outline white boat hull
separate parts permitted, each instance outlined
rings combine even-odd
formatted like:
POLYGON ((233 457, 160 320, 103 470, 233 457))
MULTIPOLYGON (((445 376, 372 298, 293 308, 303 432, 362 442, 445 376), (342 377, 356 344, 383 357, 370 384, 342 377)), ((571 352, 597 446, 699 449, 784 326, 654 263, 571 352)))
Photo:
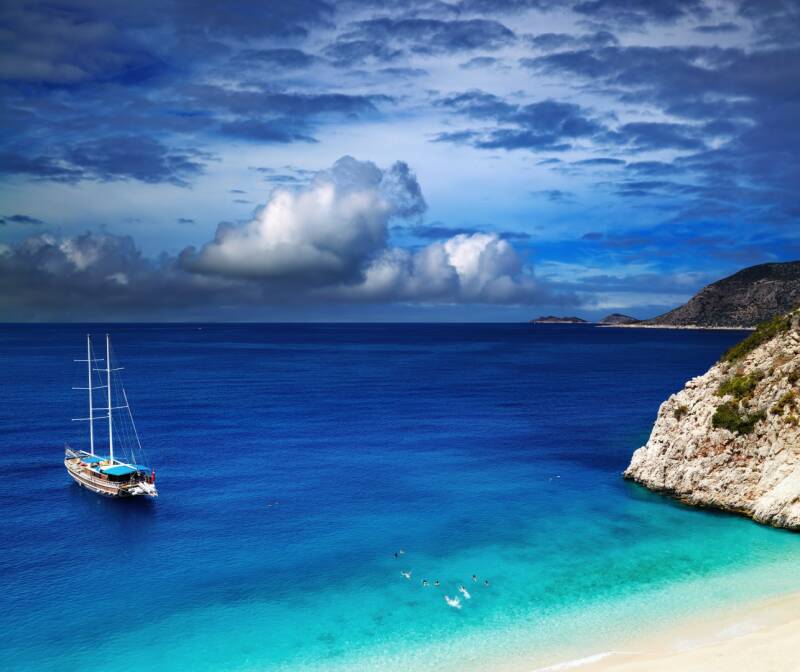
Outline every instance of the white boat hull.
POLYGON ((109 481, 94 477, 89 470, 79 465, 75 459, 65 459, 65 466, 69 475, 78 485, 98 494, 109 497, 122 498, 140 496, 157 497, 157 492, 154 484, 149 482, 121 483, 109 481))

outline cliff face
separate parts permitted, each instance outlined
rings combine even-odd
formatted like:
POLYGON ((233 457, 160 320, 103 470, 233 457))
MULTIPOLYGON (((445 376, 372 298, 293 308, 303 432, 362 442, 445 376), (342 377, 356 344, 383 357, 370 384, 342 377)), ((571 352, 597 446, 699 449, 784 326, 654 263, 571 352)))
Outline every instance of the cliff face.
POLYGON ((800 261, 763 264, 744 269, 704 288, 688 302, 682 306, 650 320, 646 320, 643 324, 678 326, 693 326, 752 327, 759 323, 790 311, 800 303, 800 261))
POLYGON ((760 329, 752 337, 730 351, 706 373, 689 381, 682 390, 663 402, 647 445, 635 451, 625 476, 653 490, 668 493, 687 503, 738 512, 766 524, 800 530, 800 311, 772 322, 774 329, 760 329))

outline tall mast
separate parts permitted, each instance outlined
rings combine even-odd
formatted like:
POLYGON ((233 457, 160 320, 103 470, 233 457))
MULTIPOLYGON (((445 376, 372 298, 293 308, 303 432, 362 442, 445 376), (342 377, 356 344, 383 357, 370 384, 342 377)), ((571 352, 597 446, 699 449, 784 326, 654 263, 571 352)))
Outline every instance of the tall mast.
POLYGON ((110 344, 109 335, 106 333, 106 337, 107 391, 107 399, 109 446, 109 458, 112 463, 114 458, 113 447, 113 430, 112 413, 111 390, 111 377, 110 354, 110 344))
POLYGON ((89 412, 89 427, 90 449, 90 454, 94 456, 94 444, 93 421, 93 401, 92 382, 93 374, 92 370, 93 366, 93 362, 91 352, 91 342, 90 335, 87 333, 87 357, 88 379, 88 390, 89 412))

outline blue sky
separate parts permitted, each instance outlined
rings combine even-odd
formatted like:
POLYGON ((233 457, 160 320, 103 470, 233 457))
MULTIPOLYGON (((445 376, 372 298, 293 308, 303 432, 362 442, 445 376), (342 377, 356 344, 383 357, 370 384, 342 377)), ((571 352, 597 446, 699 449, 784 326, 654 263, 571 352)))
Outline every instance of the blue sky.
POLYGON ((786 0, 516 0, 297 2, 9 2, 0 9, 3 134, 0 152, 0 320, 524 320, 547 311, 597 317, 615 310, 646 318, 681 304, 703 285, 751 264, 800 258, 800 4, 786 0))

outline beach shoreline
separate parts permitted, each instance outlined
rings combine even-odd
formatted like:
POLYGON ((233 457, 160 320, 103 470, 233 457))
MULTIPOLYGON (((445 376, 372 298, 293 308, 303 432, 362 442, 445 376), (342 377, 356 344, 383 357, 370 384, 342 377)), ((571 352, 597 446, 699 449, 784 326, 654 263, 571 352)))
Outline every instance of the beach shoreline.
POLYGON ((800 591, 776 597, 748 602, 711 614, 697 615, 655 632, 632 637, 625 643, 610 650, 593 652, 576 658, 563 658, 544 666, 524 666, 520 661, 498 668, 506 672, 557 672, 574 669, 583 672, 668 672, 674 670, 705 672, 750 672, 754 670, 768 670, 772 672, 787 672, 796 669, 797 653, 800 649, 800 591))

